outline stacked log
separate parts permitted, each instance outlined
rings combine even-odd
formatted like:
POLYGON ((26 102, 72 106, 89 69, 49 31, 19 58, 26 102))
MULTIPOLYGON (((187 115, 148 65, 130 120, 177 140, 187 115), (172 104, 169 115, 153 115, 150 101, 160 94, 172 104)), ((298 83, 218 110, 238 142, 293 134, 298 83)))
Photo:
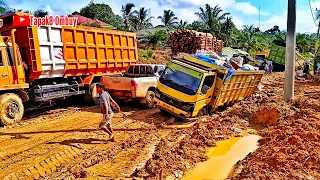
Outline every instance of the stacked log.
POLYGON ((175 55, 179 52, 183 52, 191 54, 194 54, 196 51, 197 50, 201 48, 201 38, 198 36, 197 35, 196 31, 186 30, 180 30, 172 32, 169 35, 169 43, 173 54, 175 55))
POLYGON ((178 31, 171 32, 169 35, 169 43, 173 54, 175 55, 179 52, 190 53, 188 54, 193 54, 198 50, 209 50, 214 51, 221 56, 222 52, 223 42, 222 40, 217 40, 212 34, 208 33, 204 33, 191 30, 176 30, 178 31))

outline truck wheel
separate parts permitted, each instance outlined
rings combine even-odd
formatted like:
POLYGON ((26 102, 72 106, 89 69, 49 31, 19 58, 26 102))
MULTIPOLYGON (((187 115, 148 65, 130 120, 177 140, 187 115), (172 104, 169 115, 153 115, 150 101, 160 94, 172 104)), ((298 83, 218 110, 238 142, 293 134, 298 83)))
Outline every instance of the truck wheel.
POLYGON ((214 107, 210 106, 208 108, 208 115, 211 116, 215 113, 213 108, 214 107))
POLYGON ((207 107, 203 107, 198 113, 198 117, 204 116, 208 114, 207 111, 207 107))
POLYGON ((97 105, 99 104, 99 95, 96 91, 96 83, 92 84, 91 84, 89 88, 86 91, 84 95, 84 100, 86 104, 90 104, 97 105))
POLYGON ((154 108, 156 104, 155 103, 154 96, 155 98, 155 93, 152 91, 148 91, 146 94, 146 106, 149 108, 154 108))
POLYGON ((23 103, 21 99, 18 95, 11 93, 7 93, 0 96, 0 118, 1 122, 5 125, 11 125, 15 123, 20 121, 22 119, 24 112, 24 108, 23 103))

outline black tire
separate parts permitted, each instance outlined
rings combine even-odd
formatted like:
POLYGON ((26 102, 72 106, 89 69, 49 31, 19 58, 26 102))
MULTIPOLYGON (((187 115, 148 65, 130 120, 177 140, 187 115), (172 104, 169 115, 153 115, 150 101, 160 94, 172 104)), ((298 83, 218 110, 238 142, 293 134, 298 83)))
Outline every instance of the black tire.
POLYGON ((152 109, 150 108, 154 108, 156 105, 154 98, 155 98, 155 92, 153 91, 148 91, 146 94, 146 98, 145 96, 146 102, 146 107, 152 109))
POLYGON ((98 105, 99 103, 99 95, 96 91, 96 84, 98 83, 95 83, 91 84, 89 88, 86 91, 84 95, 84 100, 86 104, 91 105, 98 105))
POLYGON ((211 105, 210 107, 209 105, 208 110, 208 115, 211 116, 215 113, 211 105))
POLYGON ((0 97, 0 119, 2 124, 7 125, 11 125, 20 121, 21 121, 22 118, 24 113, 24 106, 22 100, 18 95, 11 93, 5 93, 7 94, 2 94, 0 97))

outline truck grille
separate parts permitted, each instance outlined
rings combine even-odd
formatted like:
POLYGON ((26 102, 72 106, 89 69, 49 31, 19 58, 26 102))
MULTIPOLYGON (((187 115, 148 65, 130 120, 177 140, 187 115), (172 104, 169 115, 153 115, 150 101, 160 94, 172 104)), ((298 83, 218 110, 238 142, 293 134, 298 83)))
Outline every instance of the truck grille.
POLYGON ((184 102, 176 99, 163 93, 157 89, 156 88, 156 93, 160 95, 160 98, 158 98, 166 103, 171 105, 177 108, 181 108, 180 109, 186 104, 184 102))

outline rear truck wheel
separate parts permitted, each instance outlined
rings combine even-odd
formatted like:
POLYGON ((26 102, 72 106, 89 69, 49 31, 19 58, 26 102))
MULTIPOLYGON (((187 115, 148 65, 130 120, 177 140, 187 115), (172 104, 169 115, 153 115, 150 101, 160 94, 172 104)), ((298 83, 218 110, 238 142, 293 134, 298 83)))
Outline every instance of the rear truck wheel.
POLYGON ((146 107, 149 108, 154 108, 156 105, 154 98, 155 98, 155 93, 152 91, 148 91, 146 94, 146 98, 145 96, 146 102, 146 107))
POLYGON ((211 116, 215 113, 213 108, 214 107, 210 106, 208 108, 208 115, 211 116))
POLYGON ((24 112, 24 106, 22 100, 18 95, 11 93, 7 93, 0 96, 0 118, 1 122, 5 125, 11 125, 18 122, 22 119, 24 112))
POLYGON ((99 103, 99 95, 96 91, 96 84, 98 83, 95 83, 91 84, 89 88, 86 91, 84 95, 84 100, 86 104, 94 105, 98 105, 99 103))

